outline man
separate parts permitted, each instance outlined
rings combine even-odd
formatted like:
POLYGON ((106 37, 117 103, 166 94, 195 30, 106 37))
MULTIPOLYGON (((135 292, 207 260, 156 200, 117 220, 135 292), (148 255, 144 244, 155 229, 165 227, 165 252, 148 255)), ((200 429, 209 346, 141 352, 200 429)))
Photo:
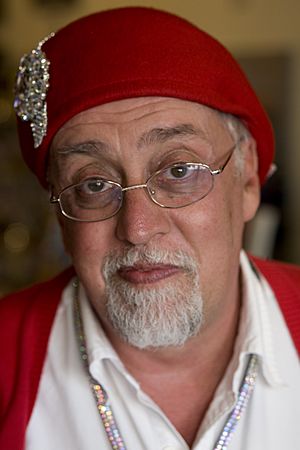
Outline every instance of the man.
POLYGON ((273 132, 267 117, 255 94, 234 59, 218 42, 186 21, 164 12, 145 8, 124 8, 91 15, 74 22, 42 42, 21 60, 17 81, 15 107, 17 113, 21 148, 26 162, 49 192, 59 220, 66 250, 71 256, 74 267, 52 280, 8 297, 1 302, 3 361, 1 404, 2 422, 0 448, 40 450, 61 449, 240 449, 247 450, 296 448, 298 442, 299 392, 299 367, 296 347, 299 343, 299 299, 300 271, 296 267, 251 259, 241 250, 244 225, 255 215, 259 202, 260 186, 268 176, 273 158, 273 132))

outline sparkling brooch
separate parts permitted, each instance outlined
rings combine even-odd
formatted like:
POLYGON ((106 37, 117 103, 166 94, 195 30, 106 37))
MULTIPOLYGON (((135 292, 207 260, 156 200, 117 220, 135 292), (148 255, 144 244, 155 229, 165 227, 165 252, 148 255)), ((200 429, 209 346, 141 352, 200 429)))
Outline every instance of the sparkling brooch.
POLYGON ((41 48, 44 43, 49 39, 55 35, 52 33, 41 41, 36 48, 21 58, 16 78, 15 89, 14 108, 18 116, 21 120, 30 122, 34 144, 34 148, 38 148, 41 144, 47 132, 47 107, 46 98, 49 85, 49 68, 50 64, 41 48))

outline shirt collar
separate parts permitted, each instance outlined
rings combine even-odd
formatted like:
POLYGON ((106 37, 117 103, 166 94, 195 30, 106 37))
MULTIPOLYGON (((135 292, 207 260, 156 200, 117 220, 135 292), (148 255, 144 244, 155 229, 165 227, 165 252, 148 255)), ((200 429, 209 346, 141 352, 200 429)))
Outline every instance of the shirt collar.
POLYGON ((236 346, 235 353, 240 355, 240 359, 244 355, 252 353, 257 354, 259 358, 263 375, 267 383, 272 386, 278 386, 284 384, 279 368, 280 364, 278 357, 275 350, 272 336, 274 332, 270 317, 270 304, 275 301, 274 293, 266 281, 253 267, 244 251, 241 251, 240 262, 241 270, 242 304, 239 331, 236 341, 236 346))

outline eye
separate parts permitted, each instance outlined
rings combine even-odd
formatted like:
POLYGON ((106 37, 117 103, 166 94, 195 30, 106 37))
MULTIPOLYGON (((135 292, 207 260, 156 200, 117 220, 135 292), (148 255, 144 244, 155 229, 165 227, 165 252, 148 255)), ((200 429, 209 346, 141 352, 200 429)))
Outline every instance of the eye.
POLYGON ((107 182, 101 179, 89 179, 79 185, 78 186, 81 191, 86 194, 96 194, 104 192, 111 187, 110 183, 107 182))
POLYGON ((176 164, 167 168, 166 169, 162 171, 162 174, 163 178, 169 181, 175 181, 186 180, 194 176, 197 172, 198 167, 193 165, 189 163, 181 164, 176 164))
POLYGON ((180 194, 198 190, 204 185, 210 182, 211 175, 207 167, 201 164, 193 163, 177 163, 158 172, 152 177, 150 186, 153 190, 160 189, 170 193, 180 194))
POLYGON ((71 187, 65 191, 64 196, 64 201, 72 202, 78 207, 84 209, 93 209, 102 208, 106 207, 113 202, 119 201, 120 197, 120 193, 119 186, 111 182, 98 178, 90 178, 76 185, 71 187))
POLYGON ((182 178, 187 174, 188 170, 187 166, 181 165, 183 166, 175 166, 170 168, 169 171, 171 175, 175 178, 182 178))

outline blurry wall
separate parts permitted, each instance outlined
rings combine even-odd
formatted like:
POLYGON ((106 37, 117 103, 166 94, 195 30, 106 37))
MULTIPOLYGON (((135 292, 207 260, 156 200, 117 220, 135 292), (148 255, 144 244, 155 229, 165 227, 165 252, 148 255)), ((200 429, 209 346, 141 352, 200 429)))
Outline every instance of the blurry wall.
POLYGON ((257 253, 265 253, 292 262, 300 262, 300 211, 299 204, 300 182, 300 28, 300 4, 299 0, 199 0, 142 0, 138 1, 120 0, 0 0, 0 147, 1 153, 0 184, 0 294, 55 273, 68 262, 64 255, 53 215, 49 210, 47 195, 39 190, 38 184, 23 165, 19 155, 11 107, 14 73, 21 55, 30 50, 46 35, 81 15, 112 7, 134 5, 158 7, 178 14, 190 20, 220 40, 233 52, 243 65, 267 109, 276 128, 277 148, 276 160, 280 170, 263 193, 263 198, 272 208, 271 214, 265 211, 259 219, 264 226, 254 224, 246 244, 257 253), (253 235, 258 237, 255 241, 260 244, 253 247, 253 235), (265 227, 266 231, 259 233, 265 227))

